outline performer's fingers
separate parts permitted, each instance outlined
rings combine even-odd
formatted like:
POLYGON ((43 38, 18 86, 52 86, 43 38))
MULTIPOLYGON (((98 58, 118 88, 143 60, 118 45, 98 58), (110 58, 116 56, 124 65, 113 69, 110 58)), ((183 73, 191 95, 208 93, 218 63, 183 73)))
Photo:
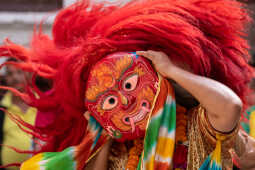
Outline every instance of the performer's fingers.
POLYGON ((247 157, 252 158, 250 159, 255 160, 255 151, 253 149, 252 151, 248 151, 247 153, 247 157))
POLYGON ((232 158, 233 163, 238 167, 240 168, 240 159, 238 155, 236 153, 234 149, 230 149, 229 152, 232 158))
POLYGON ((139 55, 140 55, 150 60, 154 59, 153 58, 153 57, 149 52, 145 51, 137 51, 136 54, 139 55))
POLYGON ((146 52, 152 56, 155 56, 162 55, 162 53, 158 51, 149 50, 146 52))

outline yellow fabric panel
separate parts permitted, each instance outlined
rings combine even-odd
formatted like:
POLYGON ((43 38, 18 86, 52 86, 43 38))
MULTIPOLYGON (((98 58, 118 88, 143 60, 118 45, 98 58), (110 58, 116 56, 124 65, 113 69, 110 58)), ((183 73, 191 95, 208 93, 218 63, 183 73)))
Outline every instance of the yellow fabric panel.
POLYGON ((147 168, 145 169, 152 170, 154 169, 154 163, 155 155, 152 155, 149 161, 148 160, 145 166, 147 168))
POLYGON ((168 158, 172 158, 173 156, 173 152, 168 152, 171 151, 172 151, 174 147, 174 143, 175 144, 173 139, 164 137, 159 137, 158 141, 158 145, 156 149, 156 153, 158 153, 162 158, 166 159, 168 158))
MULTIPOLYGON (((31 136, 22 131, 8 116, 5 116, 4 120, 3 131, 3 145, 6 145, 13 146, 18 149, 25 150, 30 150, 32 146, 31 145, 32 143, 31 136)), ((35 123, 36 113, 36 109, 31 107, 27 109, 26 113, 23 113, 19 107, 13 104, 12 103, 12 95, 9 91, 4 97, 1 102, 2 105, 6 107, 8 112, 15 114, 21 117, 24 121, 28 123, 33 124, 35 123)), ((29 158, 30 154, 20 154, 8 148, 3 146, 1 151, 2 161, 3 165, 6 165, 12 163, 22 162, 29 158)), ((20 168, 14 167, 10 167, 5 169, 9 170, 17 170, 20 168)))
POLYGON ((253 111, 250 116, 250 136, 254 138, 255 138, 255 111, 253 111))
POLYGON ((42 161, 43 156, 42 154, 38 154, 32 157, 32 158, 25 162, 21 165, 20 170, 40 170, 40 167, 38 163, 40 161, 42 161))

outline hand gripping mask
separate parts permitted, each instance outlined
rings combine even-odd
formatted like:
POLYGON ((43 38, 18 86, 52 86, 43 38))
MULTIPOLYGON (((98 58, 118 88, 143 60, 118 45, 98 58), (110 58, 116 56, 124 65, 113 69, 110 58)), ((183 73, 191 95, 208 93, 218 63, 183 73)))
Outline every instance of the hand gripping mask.
POLYGON ((158 84, 158 77, 151 65, 146 59, 133 53, 114 53, 102 59, 93 66, 88 78, 85 99, 85 103, 86 107, 90 113, 112 137, 120 141, 129 140, 144 136, 149 116, 152 109, 154 99, 156 95, 158 84))

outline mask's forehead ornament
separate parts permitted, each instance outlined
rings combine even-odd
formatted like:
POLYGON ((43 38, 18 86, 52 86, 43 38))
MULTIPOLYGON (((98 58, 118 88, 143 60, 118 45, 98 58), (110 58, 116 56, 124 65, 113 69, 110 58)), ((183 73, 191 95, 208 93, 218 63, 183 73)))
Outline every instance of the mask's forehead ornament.
POLYGON ((132 139, 143 136, 145 131, 150 112, 152 108, 153 102, 156 94, 158 82, 158 78, 156 73, 147 60, 142 57, 138 57, 135 53, 114 53, 104 58, 98 62, 92 67, 87 83, 85 98, 85 104, 88 110, 91 114, 107 131, 110 135, 121 140, 132 139))

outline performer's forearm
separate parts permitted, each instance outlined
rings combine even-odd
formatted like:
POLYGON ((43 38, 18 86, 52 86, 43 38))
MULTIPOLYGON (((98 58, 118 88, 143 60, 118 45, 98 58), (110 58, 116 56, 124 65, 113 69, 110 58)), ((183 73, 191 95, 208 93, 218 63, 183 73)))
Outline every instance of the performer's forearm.
POLYGON ((108 157, 109 151, 110 148, 112 143, 112 139, 110 139, 103 147, 99 153, 98 154, 94 163, 94 165, 93 170, 107 170, 108 157))
POLYGON ((224 85, 214 80, 207 78, 195 75, 180 68, 173 65, 173 66, 167 68, 166 75, 167 73, 167 78, 173 79, 175 81, 181 86, 189 92, 200 102, 202 106, 206 108, 208 114, 209 120, 215 129, 224 132, 228 132, 232 130, 236 125, 239 120, 242 107, 242 103, 240 99, 231 89, 224 85))

